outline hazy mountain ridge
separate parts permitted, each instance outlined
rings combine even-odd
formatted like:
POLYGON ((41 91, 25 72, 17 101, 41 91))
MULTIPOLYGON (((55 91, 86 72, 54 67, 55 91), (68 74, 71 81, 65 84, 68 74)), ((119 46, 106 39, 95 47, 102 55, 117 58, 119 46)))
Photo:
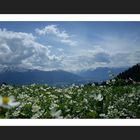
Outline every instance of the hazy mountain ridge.
POLYGON ((85 84, 91 82, 101 82, 109 79, 109 71, 116 76, 121 73, 128 69, 129 68, 123 67, 125 68, 112 68, 102 67, 97 68, 94 70, 81 71, 76 73, 73 73, 61 70, 45 71, 34 69, 28 69, 12 67, 8 68, 8 67, 0 71, 0 83, 15 84, 15 85, 34 84, 32 83, 39 84, 58 85, 69 85, 74 83, 75 84, 85 84))
POLYGON ((128 69, 128 67, 116 68, 101 67, 99 67, 94 70, 80 71, 82 72, 78 73, 77 74, 82 77, 87 79, 87 80, 95 82, 99 82, 104 81, 110 79, 109 75, 109 71, 115 76, 116 76, 120 73, 128 69))
POLYGON ((65 71, 60 70, 52 71, 48 71, 34 70, 30 70, 28 69, 23 71, 19 71, 19 69, 15 70, 17 69, 12 70, 10 69, 6 69, 6 71, 2 70, 4 71, 0 72, 0 83, 14 84, 18 85, 27 84, 34 84, 32 83, 39 84, 49 84, 53 85, 66 84, 71 84, 77 82, 77 83, 84 79, 79 76, 76 75, 65 71))

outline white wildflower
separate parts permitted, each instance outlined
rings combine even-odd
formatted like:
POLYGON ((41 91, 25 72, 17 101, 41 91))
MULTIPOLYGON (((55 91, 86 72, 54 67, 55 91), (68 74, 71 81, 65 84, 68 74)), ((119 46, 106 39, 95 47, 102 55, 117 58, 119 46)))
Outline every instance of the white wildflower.
POLYGON ((95 85, 95 83, 92 83, 93 88, 95 85))
POLYGON ((107 79, 106 84, 110 84, 110 80, 108 80, 107 79))
POLYGON ((10 109, 11 108, 19 105, 19 102, 14 102, 14 100, 15 100, 13 96, 8 97, 6 96, 2 97, 1 95, 0 98, 0 106, 4 108, 10 109))
POLYGON ((40 117, 41 117, 44 112, 44 110, 40 110, 42 111, 39 111, 32 116, 31 119, 36 119, 40 117))
POLYGON ((106 115, 104 114, 99 114, 100 117, 106 117, 106 115))
POLYGON ((60 110, 56 111, 56 109, 54 108, 52 108, 50 113, 53 118, 62 118, 61 113, 63 112, 60 110))
POLYGON ((85 86, 82 84, 79 86, 83 88, 85 86))
POLYGON ((19 116, 20 112, 20 110, 16 110, 18 111, 15 111, 11 114, 15 117, 19 116))
POLYGON ((37 105, 33 105, 32 108, 32 112, 38 112, 41 108, 41 107, 37 105))
POLYGON ((103 96, 100 94, 97 95, 96 96, 95 94, 94 99, 98 101, 102 101, 103 100, 103 96))
POLYGON ((88 103, 88 101, 85 97, 83 101, 83 102, 88 103))
POLYGON ((127 96, 129 97, 133 97, 135 95, 132 93, 127 96))
POLYGON ((69 99, 71 99, 71 96, 70 96, 66 94, 64 96, 69 99))

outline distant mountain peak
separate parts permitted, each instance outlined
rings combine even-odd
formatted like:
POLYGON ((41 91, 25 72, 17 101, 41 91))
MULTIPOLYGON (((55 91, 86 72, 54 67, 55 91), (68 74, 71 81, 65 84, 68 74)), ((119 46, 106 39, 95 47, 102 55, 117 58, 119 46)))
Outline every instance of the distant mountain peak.
POLYGON ((98 68, 91 70, 91 69, 84 71, 80 71, 82 72, 77 73, 79 76, 83 77, 92 82, 99 82, 104 81, 110 79, 109 75, 109 71, 111 71, 111 73, 115 75, 115 76, 129 68, 126 67, 118 68, 111 67, 113 68, 105 67, 96 67, 98 68))
POLYGON ((13 67, 4 67, 0 74, 0 84, 3 83, 18 85, 26 85, 35 83, 36 84, 41 84, 58 85, 66 85, 75 83, 79 84, 85 82, 85 79, 75 74, 65 71, 61 70, 45 71, 34 69, 28 69, 13 67))
POLYGON ((2 68, 0 68, 0 72, 3 72, 1 73, 6 72, 24 72, 30 70, 22 67, 14 66, 6 66, 2 68))

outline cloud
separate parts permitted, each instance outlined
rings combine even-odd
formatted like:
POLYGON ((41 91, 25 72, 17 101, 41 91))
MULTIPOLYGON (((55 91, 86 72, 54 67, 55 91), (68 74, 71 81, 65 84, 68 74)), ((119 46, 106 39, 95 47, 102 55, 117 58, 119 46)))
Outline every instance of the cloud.
POLYGON ((111 58, 110 54, 102 50, 82 50, 78 53, 73 54, 66 56, 65 55, 65 59, 63 59, 62 63, 64 67, 63 68, 64 70, 71 71, 78 71, 82 70, 95 69, 96 67, 100 67, 108 65, 111 62, 111 58))
POLYGON ((124 53, 125 52, 119 53, 117 53, 111 56, 111 61, 109 65, 113 67, 118 67, 131 66, 136 64, 140 62, 140 56, 139 58, 140 54, 140 51, 136 51, 132 52, 128 52, 124 53))
POLYGON ((71 46, 77 46, 77 42, 75 41, 73 41, 69 39, 63 39, 59 41, 62 43, 67 44, 71 46))
POLYGON ((76 46, 77 44, 77 42, 71 39, 71 37, 65 30, 61 30, 56 26, 58 25, 49 25, 47 26, 46 26, 43 28, 42 29, 36 28, 35 31, 38 35, 45 35, 43 36, 47 35, 51 35, 57 38, 56 39, 56 40, 61 42, 62 43, 66 44, 70 46, 76 46))
POLYGON ((106 53, 101 52, 101 53, 96 54, 94 57, 95 58, 94 61, 99 62, 104 62, 109 63, 110 61, 110 55, 106 53))
POLYGON ((37 42, 36 42, 35 38, 36 39, 33 35, 29 33, 17 32, 9 31, 5 29, 0 29, 0 65, 13 66, 20 66, 30 68, 40 68, 44 69, 45 68, 52 69, 56 68, 55 65, 56 63, 60 64, 59 61, 61 61, 62 57, 61 56, 57 56, 51 53, 53 52, 50 51, 50 47, 47 47, 37 42))
MULTIPOLYGON (((9 31, 5 29, 0 29, 0 67, 9 66, 18 66, 28 68, 32 68, 44 70, 53 70, 60 69, 70 71, 93 69, 97 67, 116 67, 131 66, 139 62, 140 62, 140 58, 139 44, 140 43, 138 39, 132 38, 122 37, 118 37, 114 35, 110 36, 106 35, 102 35, 99 40, 95 42, 95 44, 91 45, 91 42, 85 41, 85 44, 83 46, 81 45, 74 48, 70 47, 66 48, 59 44, 56 49, 53 45, 47 44, 46 46, 38 42, 36 37, 33 34, 29 33, 9 31), (86 43, 90 44, 87 47, 86 43)), ((75 41, 72 40, 70 35, 65 31, 60 30, 56 25, 49 25, 42 29, 36 29, 36 32, 40 35, 52 35, 59 42, 65 44, 72 46, 76 46, 75 41)))
POLYGON ((109 52, 112 54, 121 53, 131 53, 135 51, 138 51, 139 50, 140 38, 136 37, 140 35, 135 36, 137 35, 133 34, 125 34, 117 35, 113 34, 109 35, 102 34, 102 36, 101 34, 99 38, 101 39, 96 43, 100 46, 100 47, 109 52))
POLYGON ((67 39, 70 37, 66 32, 67 31, 60 31, 57 27, 57 25, 50 25, 46 26, 42 29, 37 29, 39 28, 35 29, 36 33, 38 33, 40 35, 44 35, 51 34, 56 36, 60 38, 67 39))
POLYGON ((83 70, 94 69, 98 67, 126 67, 134 65, 139 62, 140 62, 140 51, 128 52, 119 52, 113 53, 108 50, 106 50, 98 46, 93 49, 89 50, 82 49, 84 50, 79 50, 79 52, 78 53, 74 53, 70 55, 66 56, 65 57, 62 62, 64 71, 65 70, 72 71, 78 71, 83 70))
POLYGON ((62 48, 58 48, 58 51, 63 52, 65 50, 62 48))

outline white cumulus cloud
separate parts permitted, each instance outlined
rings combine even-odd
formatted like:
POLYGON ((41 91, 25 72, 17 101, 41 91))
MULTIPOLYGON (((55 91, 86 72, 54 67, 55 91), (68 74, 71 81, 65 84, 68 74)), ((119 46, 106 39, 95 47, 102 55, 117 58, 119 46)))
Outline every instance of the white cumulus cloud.
POLYGON ((49 25, 47 26, 46 26, 43 28, 42 29, 36 28, 35 31, 38 35, 52 35, 58 39, 57 41, 61 41, 59 42, 66 44, 70 46, 76 46, 77 45, 77 41, 72 40, 70 35, 64 30, 60 30, 57 26, 58 25, 49 25))
POLYGON ((50 51, 50 47, 47 47, 37 42, 36 43, 36 39, 31 33, 27 33, 19 32, 9 31, 5 29, 0 29, 0 65, 11 66, 19 66, 31 68, 40 68, 44 69, 45 68, 52 69, 56 68, 55 65, 56 63, 60 64, 61 63, 57 63, 63 58, 61 56, 57 56, 51 53, 53 52, 50 51))

